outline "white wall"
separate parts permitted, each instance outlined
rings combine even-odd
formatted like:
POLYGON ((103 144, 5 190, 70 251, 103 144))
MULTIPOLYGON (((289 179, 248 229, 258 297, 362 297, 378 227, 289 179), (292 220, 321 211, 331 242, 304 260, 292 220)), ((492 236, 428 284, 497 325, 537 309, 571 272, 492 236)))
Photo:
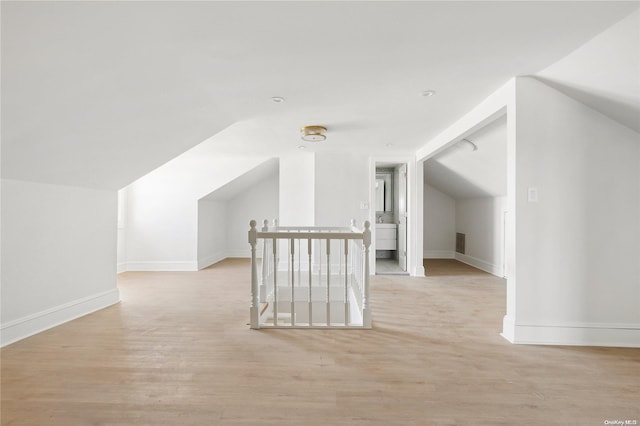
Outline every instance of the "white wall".
POLYGON ((117 205, 117 273, 125 272, 127 259, 126 254, 126 217, 128 193, 127 189, 123 189, 118 191, 117 198, 118 207, 117 205))
POLYGON ((507 201, 506 197, 484 197, 457 200, 455 212, 455 227, 457 232, 465 234, 465 254, 455 253, 456 259, 498 276, 503 276, 504 268, 503 250, 504 240, 504 217, 507 201))
POLYGON ((198 200, 213 191, 264 162, 265 158, 244 158, 236 157, 183 155, 148 174, 127 187, 128 195, 126 214, 126 246, 127 270, 198 270, 198 200))
POLYGON ((445 149, 456 140, 470 134, 496 115, 507 111, 507 202, 509 211, 507 225, 507 311, 503 323, 503 336, 516 343, 622 346, 640 347, 640 252, 637 242, 640 238, 640 137, 637 133, 534 79, 522 77, 512 80, 418 151, 419 160, 445 149), (538 188, 539 202, 527 202, 528 188, 538 188))
POLYGON ((360 227, 368 219, 369 211, 368 207, 361 209, 361 202, 369 203, 369 160, 367 156, 345 153, 323 152, 316 153, 315 172, 315 224, 319 226, 348 226, 351 219, 355 219, 360 227))
POLYGON ((228 257, 250 257, 250 249, 248 244, 247 235, 250 219, 256 219, 261 226, 263 218, 271 220, 278 217, 278 171, 262 179, 256 184, 252 185, 229 199, 211 199, 206 198, 198 200, 198 233, 197 237, 198 255, 198 269, 202 269, 228 257))
POLYGON ((117 302, 119 298, 116 282, 116 251, 117 197, 116 192, 9 180, 2 180, 1 244, 2 256, 1 278, 2 284, 2 345, 7 344, 117 302))
POLYGON ((516 247, 515 318, 507 318, 514 326, 512 340, 519 342, 640 346, 640 185, 640 135, 580 103, 532 78, 518 78, 516 97, 516 180, 515 193, 516 247), (532 187, 538 188, 539 202, 527 202, 527 190, 532 187))
POLYGON ((455 243, 456 203, 453 198, 425 183, 424 187, 423 206, 423 218, 424 216, 423 226, 424 258, 454 258, 455 243))
POLYGON ((298 152, 281 156, 279 162, 279 223, 283 226, 313 226, 315 222, 315 153, 298 152))
POLYGON ((127 270, 196 270, 197 218, 197 199, 194 194, 190 194, 189 188, 176 185, 164 185, 154 179, 138 181, 128 187, 129 197, 126 216, 126 246, 127 270))
POLYGON ((248 243, 249 220, 256 220, 258 228, 262 227, 263 220, 268 218, 270 225, 273 219, 278 218, 279 192, 279 176, 277 172, 264 179, 256 185, 228 200, 227 218, 226 225, 227 257, 250 257, 250 247, 248 243))
POLYGON ((223 201, 205 200, 198 200, 198 233, 197 237, 198 255, 198 270, 211 265, 227 257, 227 225, 228 212, 227 203, 223 201))
POLYGON ((356 219, 360 224, 368 218, 368 209, 360 209, 361 202, 369 203, 369 159, 365 156, 346 153, 326 152, 316 153, 296 153, 280 157, 279 195, 280 199, 279 208, 280 224, 288 225, 348 226, 350 219, 356 219))

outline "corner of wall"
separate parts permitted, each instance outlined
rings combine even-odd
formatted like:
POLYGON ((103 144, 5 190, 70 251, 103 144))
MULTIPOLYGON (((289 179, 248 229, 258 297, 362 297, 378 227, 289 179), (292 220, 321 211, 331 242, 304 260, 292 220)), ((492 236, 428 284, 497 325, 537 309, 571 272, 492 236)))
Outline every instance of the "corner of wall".
POLYGON ((454 255, 456 260, 474 267, 499 277, 503 277, 503 273, 502 269, 497 265, 491 263, 474 257, 456 252, 454 255))
POLYGON ((145 272, 189 272, 198 270, 198 261, 131 261, 126 263, 126 271, 145 272))
POLYGON ((229 256, 224 252, 219 252, 212 255, 199 259, 197 263, 197 269, 200 270, 204 269, 225 259, 229 256))

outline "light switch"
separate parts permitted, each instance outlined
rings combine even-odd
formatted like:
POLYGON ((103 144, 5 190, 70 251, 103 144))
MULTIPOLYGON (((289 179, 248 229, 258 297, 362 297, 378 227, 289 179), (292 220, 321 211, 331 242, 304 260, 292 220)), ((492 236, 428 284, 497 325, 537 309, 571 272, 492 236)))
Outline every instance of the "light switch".
POLYGON ((528 193, 528 202, 538 202, 538 189, 534 187, 529 187, 528 190, 527 195, 528 193))
POLYGON ((363 210, 367 210, 369 209, 369 205, 368 203, 363 201, 363 202, 360 203, 360 208, 363 210))

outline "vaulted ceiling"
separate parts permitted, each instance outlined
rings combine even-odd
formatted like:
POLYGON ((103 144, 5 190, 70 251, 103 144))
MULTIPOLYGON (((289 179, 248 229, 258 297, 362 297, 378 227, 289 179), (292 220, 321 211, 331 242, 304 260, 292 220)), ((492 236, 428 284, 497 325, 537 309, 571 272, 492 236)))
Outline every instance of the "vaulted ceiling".
POLYGON ((116 190, 206 139, 220 153, 269 156, 296 149, 301 143, 298 130, 302 125, 321 124, 329 129, 327 142, 310 150, 343 150, 368 153, 412 152, 515 75, 531 75, 545 69, 638 8, 633 2, 51 2, 2 2, 2 177, 116 190), (420 93, 433 88, 438 94, 426 98, 420 93), (285 97, 284 103, 272 103, 273 95, 285 97))
MULTIPOLYGON (((536 74, 536 78, 626 126, 640 133, 640 11, 636 11, 587 42, 565 57, 536 74)), ((457 199, 477 197, 493 197, 506 195, 506 144, 507 140, 506 115, 466 137, 477 145, 478 150, 473 152, 463 149, 464 145, 455 145, 424 163, 424 182, 457 199)))
POLYGON ((469 149, 470 145, 461 142, 452 146, 445 151, 424 162, 424 182, 440 191, 457 199, 480 197, 492 197, 507 196, 507 133, 506 114, 465 138, 478 148, 474 151, 469 149))

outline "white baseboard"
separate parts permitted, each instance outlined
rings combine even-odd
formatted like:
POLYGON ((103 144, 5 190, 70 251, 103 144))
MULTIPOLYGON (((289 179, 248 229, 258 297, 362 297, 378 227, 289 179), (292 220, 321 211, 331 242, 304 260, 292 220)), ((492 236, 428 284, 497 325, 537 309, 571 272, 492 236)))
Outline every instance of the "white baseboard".
MULTIPOLYGON (((236 258, 251 258, 251 249, 250 248, 243 250, 244 249, 227 250, 226 255, 225 257, 236 258)), ((262 251, 261 249, 257 249, 256 251, 256 255, 259 259, 261 257, 262 251)))
POLYGON ((515 325, 512 333, 501 333, 506 339, 516 344, 557 345, 624 347, 640 348, 640 324, 602 324, 585 323, 581 324, 568 324, 548 325, 526 324, 515 325))
POLYGON ((499 277, 503 277, 503 272, 502 268, 498 266, 474 257, 462 254, 455 252, 455 259, 461 262, 482 270, 489 273, 499 277))
POLYGON ((216 253, 216 254, 209 256, 206 257, 198 260, 198 270, 200 270, 219 262, 223 260, 228 257, 225 253, 216 253))
POLYGON ((416 277, 425 277, 426 272, 424 266, 422 265, 417 265, 413 270, 411 276, 416 277))
POLYGON ((117 274, 122 273, 127 271, 127 263, 125 262, 119 262, 121 263, 117 263, 117 274))
POLYGON ((117 264, 117 273, 128 271, 145 272, 185 272, 198 271, 230 257, 250 258, 250 251, 245 252, 237 250, 235 251, 221 252, 202 258, 197 261, 137 261, 121 263, 117 264))
POLYGON ((129 271, 198 271, 198 262, 194 261, 170 261, 166 262, 158 261, 135 261, 126 263, 126 270, 129 271))
POLYGON ((500 334, 507 340, 512 343, 514 343, 515 337, 515 321, 513 317, 514 316, 506 315, 503 318, 503 330, 500 334))
POLYGON ((423 253, 423 259, 454 259, 455 257, 455 252, 452 250, 424 250, 423 253))
POLYGON ((119 292, 117 288, 110 290, 76 300, 33 314, 2 324, 0 345, 3 347, 10 344, 59 325, 107 307, 119 302, 119 292))

